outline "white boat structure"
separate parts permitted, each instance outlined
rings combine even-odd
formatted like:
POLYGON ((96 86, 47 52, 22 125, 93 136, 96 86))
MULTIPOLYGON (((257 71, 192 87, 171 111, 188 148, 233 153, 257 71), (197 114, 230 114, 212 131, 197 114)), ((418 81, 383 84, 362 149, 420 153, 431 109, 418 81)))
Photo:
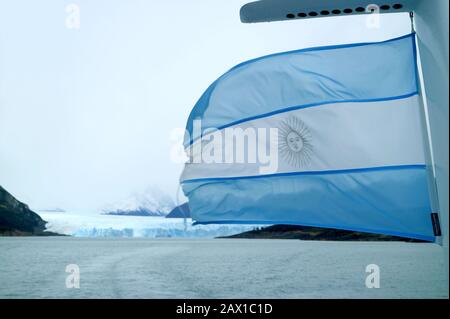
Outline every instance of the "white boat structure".
POLYGON ((449 90, 449 2, 445 0, 428 1, 424 0, 372 0, 368 1, 362 0, 262 0, 246 4, 241 8, 240 15, 242 23, 253 23, 301 19, 328 18, 334 16, 370 14, 386 14, 398 12, 410 12, 413 28, 417 34, 418 57, 420 66, 421 94, 423 98, 424 113, 427 127, 424 131, 428 133, 429 149, 428 165, 432 174, 429 183, 433 184, 431 198, 433 211, 439 215, 441 232, 440 241, 445 255, 447 278, 448 283, 449 239, 448 235, 449 223, 449 90))

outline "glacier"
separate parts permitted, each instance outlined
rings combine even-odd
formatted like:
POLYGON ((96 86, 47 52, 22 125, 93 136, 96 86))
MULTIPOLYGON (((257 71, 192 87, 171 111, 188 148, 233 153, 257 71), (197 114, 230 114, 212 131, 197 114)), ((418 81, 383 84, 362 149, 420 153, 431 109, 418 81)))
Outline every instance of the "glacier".
POLYGON ((55 232, 76 237, 104 237, 127 238, 211 238, 223 236, 227 236, 251 230, 258 226, 254 225, 241 225, 237 224, 223 225, 200 225, 192 226, 192 219, 158 217, 154 216, 125 216, 94 214, 65 212, 67 213, 45 212, 38 213, 44 220, 48 222, 46 226, 48 231, 55 232))

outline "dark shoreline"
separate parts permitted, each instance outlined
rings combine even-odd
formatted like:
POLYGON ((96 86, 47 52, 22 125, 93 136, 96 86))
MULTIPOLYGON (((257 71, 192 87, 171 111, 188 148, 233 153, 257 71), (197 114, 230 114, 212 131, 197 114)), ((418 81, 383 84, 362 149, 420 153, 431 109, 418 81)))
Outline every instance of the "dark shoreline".
POLYGON ((47 222, 43 220, 40 216, 33 211, 29 209, 28 205, 21 202, 8 192, 4 188, 0 186, 0 237, 27 236, 65 236, 63 235, 48 231, 46 231, 46 226, 47 222))
POLYGON ((235 238, 254 239, 293 239, 300 240, 323 241, 361 241, 374 242, 376 241, 391 242, 395 241, 402 242, 421 243, 426 242, 421 240, 387 235, 367 233, 335 229, 315 227, 290 225, 275 225, 271 226, 257 228, 253 230, 229 236, 217 237, 218 238, 227 238, 231 239, 235 238))
POLYGON ((47 231, 45 231, 41 233, 37 233, 23 232, 13 229, 11 230, 0 230, 0 238, 3 237, 72 237, 69 235, 61 234, 53 232, 47 231))

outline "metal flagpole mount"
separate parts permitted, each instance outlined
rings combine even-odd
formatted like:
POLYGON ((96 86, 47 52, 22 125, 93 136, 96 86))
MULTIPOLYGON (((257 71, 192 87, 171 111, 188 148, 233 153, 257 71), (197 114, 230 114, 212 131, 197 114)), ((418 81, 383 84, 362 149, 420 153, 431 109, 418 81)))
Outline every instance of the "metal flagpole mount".
POLYGON ((415 31, 414 20, 414 12, 412 11, 410 11, 409 14, 411 22, 411 32, 413 33, 417 32, 415 31))
POLYGON ((425 89, 421 65, 420 53, 417 41, 418 37, 415 30, 414 12, 412 10, 409 14, 411 21, 411 32, 415 34, 416 40, 416 58, 418 78, 419 84, 418 82, 421 110, 421 117, 423 129, 423 142, 426 147, 425 149, 427 173, 429 192, 431 207, 431 211, 430 215, 435 242, 436 244, 443 245, 443 241, 439 215, 440 215, 439 198, 438 190, 436 182, 436 178, 435 165, 433 155, 433 146, 431 138, 431 132, 429 120, 429 115, 425 89))
POLYGON ((432 224, 433 228, 434 235, 438 238, 436 238, 436 243, 442 245, 442 233, 440 225, 439 216, 439 214, 437 213, 431 213, 432 224))

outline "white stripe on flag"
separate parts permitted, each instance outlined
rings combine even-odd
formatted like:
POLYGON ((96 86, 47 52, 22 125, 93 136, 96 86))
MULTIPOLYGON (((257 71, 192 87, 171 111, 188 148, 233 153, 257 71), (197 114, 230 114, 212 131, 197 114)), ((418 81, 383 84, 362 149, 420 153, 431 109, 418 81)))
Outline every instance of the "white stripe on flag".
MULTIPOLYGON (((278 114, 242 123, 231 127, 245 130, 249 128, 260 129, 278 128, 279 142, 276 170, 269 173, 273 174, 282 173, 340 170, 407 165, 421 165, 425 164, 424 155, 424 148, 422 141, 418 95, 402 99, 374 102, 337 103, 296 110, 278 114), (299 148, 309 147, 308 154, 295 151, 295 143, 289 146, 288 137, 295 138, 299 135, 306 135, 309 145, 300 142, 299 148)), ((257 163, 210 163, 186 164, 185 168, 181 177, 181 181, 209 178, 223 178, 261 175, 261 167, 269 164, 260 162, 257 157, 257 163)), ((257 146, 266 148, 268 142, 257 139, 257 146)), ((200 141, 196 141, 189 149, 196 150, 200 141)), ((211 135, 204 135, 203 142, 208 141, 211 135)))

